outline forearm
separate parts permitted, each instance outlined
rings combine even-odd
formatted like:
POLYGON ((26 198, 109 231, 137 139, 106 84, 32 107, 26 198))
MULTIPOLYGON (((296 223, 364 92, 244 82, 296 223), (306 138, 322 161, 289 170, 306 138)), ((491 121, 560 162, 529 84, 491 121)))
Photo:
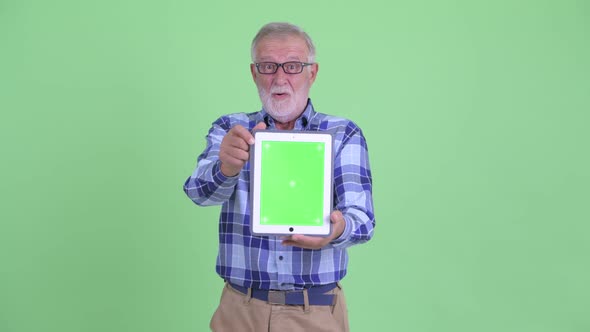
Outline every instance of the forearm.
POLYGON ((238 180, 237 176, 228 178, 224 176, 219 167, 219 160, 200 160, 195 171, 186 181, 184 185, 184 190, 187 196, 195 203, 202 206, 219 205, 226 201, 230 198, 234 191, 235 186, 238 180))
POLYGON ((230 125, 229 120, 223 117, 214 122, 206 138, 207 142, 207 146, 198 158, 197 167, 193 173, 185 182, 183 187, 186 194, 192 201, 199 205, 218 205, 228 200, 233 193, 236 184, 238 180, 238 176, 232 177, 227 177, 221 172, 219 156, 221 141, 229 129, 230 125))
POLYGON ((372 209, 369 211, 362 207, 347 207, 339 209, 342 213, 346 224, 343 232, 340 237, 332 241, 332 245, 337 248, 346 248, 351 246, 369 241, 373 235, 375 223, 374 215, 372 209))
POLYGON ((343 248, 369 241, 373 235, 375 224, 375 220, 372 193, 372 177, 368 157, 368 149, 364 138, 358 127, 354 127, 344 136, 348 138, 343 140, 342 147, 335 159, 334 189, 335 193, 335 209, 342 212, 345 222, 344 232, 336 239, 331 242, 334 247, 343 248))

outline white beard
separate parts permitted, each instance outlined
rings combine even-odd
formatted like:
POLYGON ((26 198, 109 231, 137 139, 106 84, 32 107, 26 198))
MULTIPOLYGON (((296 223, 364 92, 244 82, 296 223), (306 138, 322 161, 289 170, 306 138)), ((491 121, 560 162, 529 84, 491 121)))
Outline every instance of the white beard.
POLYGON ((300 115, 303 110, 298 108, 297 102, 297 94, 289 88, 273 87, 271 88, 270 92, 264 91, 264 89, 258 86, 258 92, 264 108, 267 113, 276 121, 284 123, 294 120, 300 115), (274 93, 287 93, 291 96, 286 100, 280 101, 273 100, 272 95, 274 93))

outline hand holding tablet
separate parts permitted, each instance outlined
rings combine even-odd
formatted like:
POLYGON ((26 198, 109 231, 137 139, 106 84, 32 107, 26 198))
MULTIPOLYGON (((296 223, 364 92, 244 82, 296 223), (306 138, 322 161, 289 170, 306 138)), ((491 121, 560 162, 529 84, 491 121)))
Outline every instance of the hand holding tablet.
POLYGON ((331 226, 330 215, 332 208, 333 136, 328 132, 282 131, 257 131, 253 133, 255 140, 250 156, 251 173, 252 232, 258 235, 281 234, 301 234, 326 236, 330 234, 331 226))
POLYGON ((331 213, 330 218, 332 225, 331 232, 328 236, 324 237, 310 236, 298 234, 286 236, 282 237, 282 246, 294 246, 309 249, 321 249, 332 241, 340 237, 344 231, 346 226, 346 223, 341 211, 336 210, 331 213))
MULTIPOLYGON (((219 156, 221 163, 221 172, 226 176, 235 176, 240 172, 246 162, 249 158, 249 145, 254 143, 254 139, 251 133, 247 129, 240 125, 235 125, 224 137, 220 146, 219 156)), ((267 125, 263 122, 259 122, 252 130, 256 130, 265 129, 267 125)))

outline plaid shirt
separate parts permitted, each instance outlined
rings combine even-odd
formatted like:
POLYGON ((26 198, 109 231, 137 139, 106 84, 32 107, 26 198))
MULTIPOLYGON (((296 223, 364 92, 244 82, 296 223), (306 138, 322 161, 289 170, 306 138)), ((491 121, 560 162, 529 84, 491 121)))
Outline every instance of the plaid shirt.
POLYGON ((372 181, 366 141, 359 127, 349 120, 315 112, 310 100, 306 109, 296 121, 295 130, 323 131, 334 130, 334 209, 342 211, 346 224, 343 234, 322 249, 312 250, 289 246, 282 246, 280 236, 253 236, 250 229, 249 182, 249 162, 235 177, 226 177, 220 172, 219 149, 224 135, 233 127, 239 124, 250 130, 261 121, 266 122, 269 129, 274 129, 274 121, 264 110, 254 113, 239 113, 223 116, 214 122, 207 136, 207 146, 199 157, 196 169, 183 186, 188 197, 200 206, 222 205, 219 222, 219 249, 215 271, 224 279, 235 284, 252 288, 290 290, 340 281, 346 275, 348 259, 347 247, 368 241, 372 237, 375 224, 372 197, 372 181))

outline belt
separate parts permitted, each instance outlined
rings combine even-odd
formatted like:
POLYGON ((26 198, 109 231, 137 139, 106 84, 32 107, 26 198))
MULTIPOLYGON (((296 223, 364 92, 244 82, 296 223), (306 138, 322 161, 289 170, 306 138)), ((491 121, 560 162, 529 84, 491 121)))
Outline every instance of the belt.
MULTIPOLYGON (((304 294, 304 290, 291 290, 287 291, 259 289, 251 288, 251 297, 267 302, 270 304, 291 305, 305 305, 304 294)), ((308 304, 311 305, 330 306, 334 304, 335 296, 334 294, 324 294, 338 286, 337 283, 331 283, 326 285, 314 286, 306 289, 308 294, 308 304)), ((245 295, 248 295, 248 288, 227 282, 230 287, 245 295)))

